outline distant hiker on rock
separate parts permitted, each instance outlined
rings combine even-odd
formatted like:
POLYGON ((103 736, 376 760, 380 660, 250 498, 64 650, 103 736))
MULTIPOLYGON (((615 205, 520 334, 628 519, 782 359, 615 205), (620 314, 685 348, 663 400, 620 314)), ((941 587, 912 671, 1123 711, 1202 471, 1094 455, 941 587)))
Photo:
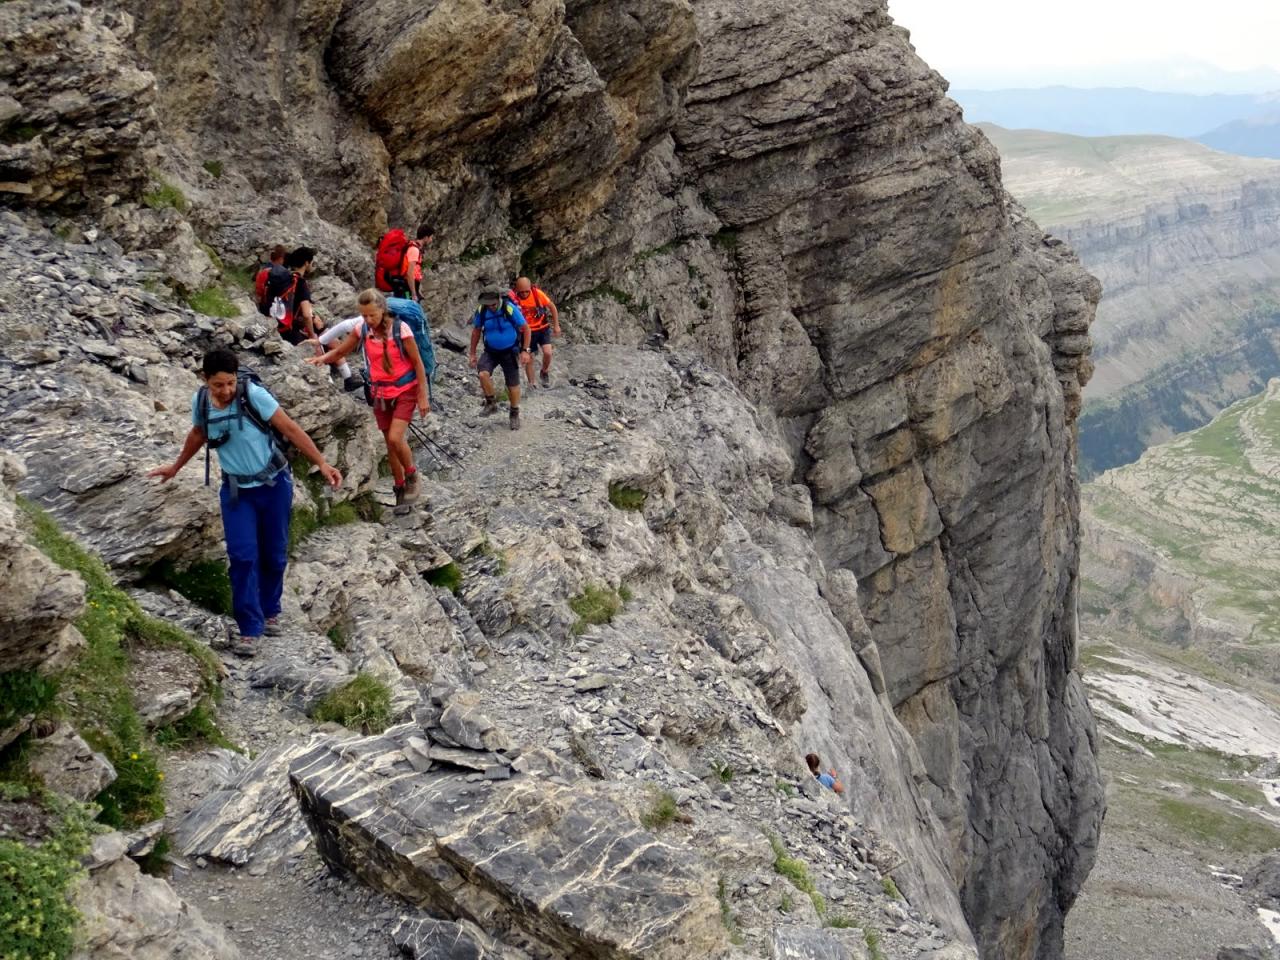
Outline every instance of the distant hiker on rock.
POLYGON ((270 316, 271 299, 267 297, 267 289, 269 280, 274 270, 278 279, 283 280, 285 287, 289 280, 289 271, 284 266, 284 261, 288 251, 282 244, 276 244, 269 253, 267 261, 261 264, 255 274, 254 284, 255 300, 259 313, 265 316, 270 316))
POLYGON ((519 307, 528 324, 530 332, 530 353, 524 357, 524 364, 530 388, 535 387, 534 368, 534 358, 541 354, 541 365, 540 380, 543 387, 550 387, 550 371, 553 349, 551 339, 553 335, 559 337, 561 333, 557 308, 548 296, 526 277, 519 277, 509 295, 510 299, 519 307))
POLYGON ((486 417, 496 411, 497 403, 492 378, 493 371, 500 367, 503 372, 509 400, 510 430, 519 430, 520 368, 529 352, 530 336, 529 327, 520 308, 496 288, 486 288, 479 295, 480 306, 473 315, 469 355, 469 364, 477 369, 484 397, 481 415, 486 417), (477 347, 483 335, 484 354, 477 360, 477 347))
POLYGON ((318 468, 325 481, 335 488, 342 484, 341 472, 329 465, 309 436, 290 418, 252 372, 240 370, 237 356, 228 349, 214 349, 203 357, 203 376, 206 384, 192 398, 192 427, 176 460, 147 474, 167 482, 206 445, 206 484, 209 478, 208 449, 216 450, 223 477, 219 494, 232 590, 232 609, 240 633, 232 649, 238 656, 253 657, 263 635, 278 634, 294 487, 283 446, 290 443, 318 468))
POLYGON ((825 773, 821 772, 821 764, 819 756, 814 753, 808 753, 805 758, 807 764, 812 774, 822 786, 832 790, 838 794, 844 794, 844 787, 833 769, 825 773))
POLYGON ((420 497, 420 481, 411 449, 404 437, 416 409, 424 419, 430 411, 429 380, 423 357, 430 349, 425 317, 415 302, 402 299, 387 300, 378 290, 366 289, 358 297, 361 321, 337 347, 307 361, 313 364, 336 363, 362 345, 366 360, 366 373, 378 429, 383 433, 393 477, 396 515, 409 513, 409 505, 420 497), (421 318, 420 337, 402 316, 413 311, 421 318), (424 342, 420 353, 419 338, 424 342))
POLYGON ((276 320, 277 331, 282 338, 293 344, 316 340, 315 319, 312 304, 312 294, 306 278, 313 268, 315 249, 300 246, 286 256, 284 262, 285 271, 279 273, 273 267, 267 281, 264 300, 260 302, 260 312, 264 301, 268 306, 265 313, 276 320))
POLYGON ((420 286, 424 267, 423 252, 434 240, 434 229, 431 225, 424 223, 417 228, 415 240, 409 240, 403 229, 389 230, 380 240, 375 256, 375 285, 378 290, 398 298, 405 298, 418 301, 422 299, 420 286))

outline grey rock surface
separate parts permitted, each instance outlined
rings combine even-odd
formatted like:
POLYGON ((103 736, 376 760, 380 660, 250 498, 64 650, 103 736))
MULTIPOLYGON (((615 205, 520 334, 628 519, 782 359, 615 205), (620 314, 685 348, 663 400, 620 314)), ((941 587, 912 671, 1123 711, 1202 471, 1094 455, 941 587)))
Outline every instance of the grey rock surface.
POLYGON ((117 778, 116 770, 105 756, 95 751, 68 724, 60 724, 48 735, 31 741, 29 755, 29 770, 49 789, 81 801, 90 801, 117 778))
POLYGON ((403 757, 403 745, 413 728, 400 727, 383 737, 347 744, 321 743, 293 761, 289 774, 322 856, 333 866, 359 875, 366 883, 455 917, 488 915, 490 923, 515 928, 546 950, 566 954, 603 948, 620 956, 664 958, 714 954, 725 939, 710 873, 687 852, 667 844, 630 821, 604 793, 524 776, 499 784, 444 771, 417 775, 403 757))
POLYGON ((80 916, 74 960, 238 960, 242 955, 218 928, 205 921, 199 909, 182 900, 164 880, 143 874, 136 864, 124 854, 123 845, 117 857, 95 867, 75 890, 73 900, 80 916))

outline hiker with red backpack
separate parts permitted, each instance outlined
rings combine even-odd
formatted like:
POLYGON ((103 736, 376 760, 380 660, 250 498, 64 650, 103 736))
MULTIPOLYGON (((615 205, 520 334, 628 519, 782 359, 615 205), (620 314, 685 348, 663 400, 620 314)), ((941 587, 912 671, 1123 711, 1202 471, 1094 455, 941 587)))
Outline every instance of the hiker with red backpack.
POLYGON ((266 262, 261 263, 255 274, 254 286, 255 294, 255 301, 259 312, 264 316, 270 316, 271 301, 267 299, 267 285, 273 270, 278 270, 277 276, 283 277, 287 271, 283 263, 288 252, 283 244, 276 244, 270 251, 266 262))
POLYGON ((530 352, 522 356, 529 386, 535 388, 534 367, 534 357, 541 354, 540 384, 545 388, 550 387, 550 371, 553 349, 551 339, 553 335, 559 337, 561 333, 557 308, 552 300, 527 277, 519 277, 516 282, 514 289, 508 292, 508 296, 523 313, 530 331, 530 352))
POLYGON ((430 411, 429 377, 423 358, 432 355, 429 337, 423 332, 416 334, 411 323, 401 318, 403 314, 416 312, 415 316, 424 318, 421 330, 425 332, 425 316, 415 302, 403 299, 387 300, 378 290, 368 289, 359 294, 358 303, 362 321, 340 344, 320 356, 307 359, 312 364, 338 363, 358 346, 363 346, 366 362, 366 374, 376 422, 384 437, 394 485, 396 515, 408 514, 411 503, 420 498, 420 482, 411 447, 404 438, 416 410, 424 419, 430 411))
POLYGON ((271 266, 258 304, 259 312, 275 319, 278 334, 286 341, 295 345, 316 339, 316 319, 312 305, 312 296, 307 277, 313 268, 315 249, 300 246, 286 256, 282 266, 271 266))
POLYGON ((178 458, 170 465, 151 470, 147 475, 168 482, 205 446, 206 450, 206 485, 209 480, 208 449, 216 450, 223 474, 219 496, 229 565, 233 613, 240 633, 231 651, 240 657, 254 657, 263 636, 278 634, 294 487, 284 447, 289 443, 317 467, 329 486, 341 487, 342 475, 332 467, 302 428, 288 416, 254 373, 240 367, 237 355, 223 347, 206 353, 202 363, 205 385, 192 397, 192 425, 178 458))
POLYGON ((434 228, 423 222, 416 231, 416 239, 410 241, 402 229, 397 228, 389 231, 381 238, 375 256, 375 285, 378 290, 396 297, 418 301, 422 300, 421 282, 423 274, 423 251, 434 240, 434 228))

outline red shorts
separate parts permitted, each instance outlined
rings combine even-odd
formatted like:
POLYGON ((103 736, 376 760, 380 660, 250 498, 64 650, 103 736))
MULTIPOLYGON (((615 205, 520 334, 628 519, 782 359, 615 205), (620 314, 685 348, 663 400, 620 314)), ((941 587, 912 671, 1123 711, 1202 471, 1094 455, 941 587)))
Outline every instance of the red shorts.
POLYGON ((380 431, 384 433, 390 430, 393 420, 400 420, 411 423, 417 406, 418 392, 415 388, 397 397, 386 399, 374 399, 373 409, 377 426, 380 431))

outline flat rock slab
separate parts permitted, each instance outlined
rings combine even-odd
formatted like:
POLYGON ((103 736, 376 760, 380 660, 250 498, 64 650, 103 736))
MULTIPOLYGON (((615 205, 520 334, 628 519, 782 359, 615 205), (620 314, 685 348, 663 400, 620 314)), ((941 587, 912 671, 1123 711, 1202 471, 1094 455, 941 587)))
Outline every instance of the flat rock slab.
POLYGON ((776 960, 866 960, 868 955, 861 930, 829 930, 797 925, 776 928, 773 933, 771 956, 776 960))
POLYGON ((199 666, 191 656, 182 650, 174 648, 141 648, 130 653, 131 668, 132 698, 140 717, 148 729, 155 729, 180 720, 192 711, 199 701, 204 686, 199 666))
POLYGON ((187 856, 201 856, 241 867, 250 862, 262 863, 281 859, 302 851, 310 841, 310 836, 290 789, 288 775, 289 763, 309 750, 309 744, 286 744, 265 752, 228 784, 210 793, 181 820, 174 833, 177 850, 187 856))
POLYGON ((416 960, 527 960, 527 954, 498 943, 473 924, 462 922, 458 923, 426 917, 404 918, 392 932, 392 939, 403 954, 416 960))
POLYGON ((289 775, 322 856, 332 867, 354 874, 372 886, 449 917, 479 921, 486 930, 512 930, 552 954, 674 960, 714 955, 727 946, 711 868, 690 852, 664 842, 640 827, 599 788, 581 783, 568 787, 521 773, 506 781, 471 780, 466 772, 443 768, 417 773, 403 753, 409 737, 420 735, 416 725, 404 725, 379 736, 351 741, 320 741, 292 762, 289 775))
POLYGON ((89 801, 116 779, 116 771, 105 756, 93 750, 70 726, 62 724, 48 737, 34 740, 31 746, 29 762, 30 770, 50 789, 81 801, 89 801))

